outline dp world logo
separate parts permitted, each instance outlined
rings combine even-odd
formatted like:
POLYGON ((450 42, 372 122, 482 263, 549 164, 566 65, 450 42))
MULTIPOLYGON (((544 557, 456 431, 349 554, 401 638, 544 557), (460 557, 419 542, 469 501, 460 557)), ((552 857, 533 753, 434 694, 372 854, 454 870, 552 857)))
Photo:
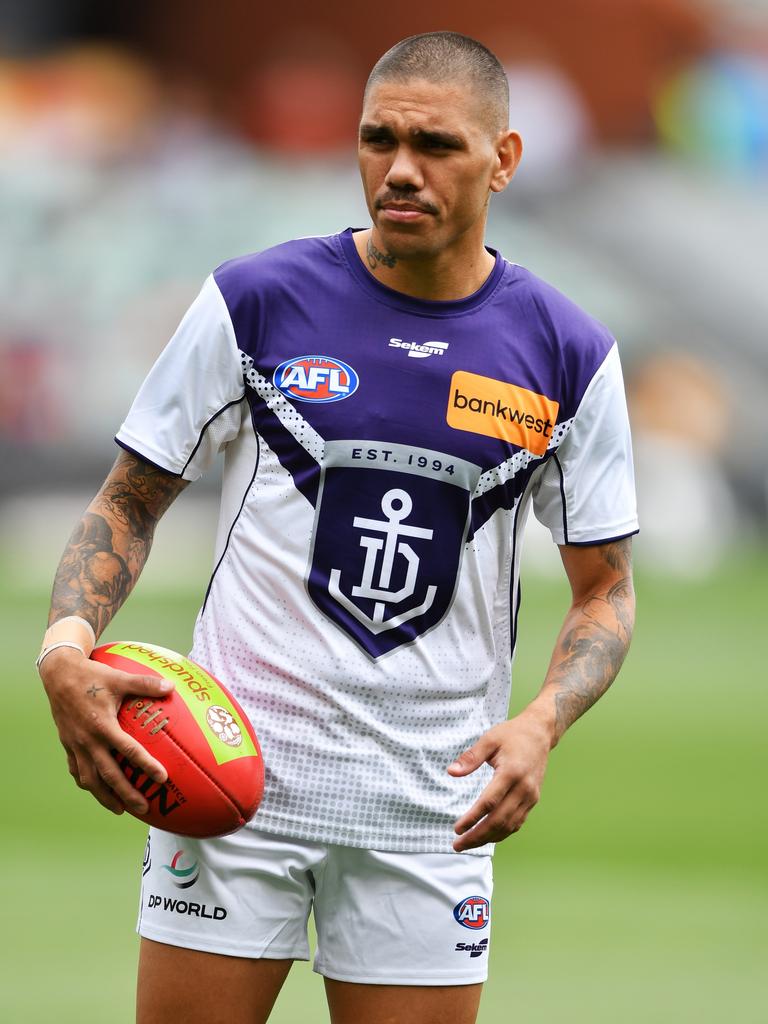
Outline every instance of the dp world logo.
POLYGON ((464 927, 474 930, 484 929, 489 923, 490 917, 490 909, 488 900, 478 895, 466 898, 456 905, 453 912, 455 920, 464 927))
POLYGON ((352 367, 342 361, 322 355, 307 355, 287 360, 278 365, 273 374, 273 384, 284 395, 295 400, 313 403, 326 403, 335 402, 350 397, 357 389, 359 382, 358 375, 352 367))
POLYGON ((175 852, 170 864, 163 864, 163 869, 171 875, 171 880, 174 886, 181 889, 187 889, 194 885, 199 876, 199 866, 197 861, 193 861, 189 864, 190 859, 184 850, 179 850, 175 852))

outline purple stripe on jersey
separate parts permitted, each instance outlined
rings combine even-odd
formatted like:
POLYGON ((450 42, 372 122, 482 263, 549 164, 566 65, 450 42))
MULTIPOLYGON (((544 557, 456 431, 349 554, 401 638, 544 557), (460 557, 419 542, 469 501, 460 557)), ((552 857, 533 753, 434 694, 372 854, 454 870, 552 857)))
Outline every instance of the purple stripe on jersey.
POLYGON ((497 510, 511 510, 519 500, 529 483, 532 476, 542 465, 544 460, 534 460, 525 469, 521 470, 512 478, 494 487, 473 499, 471 509, 471 525, 467 540, 471 541, 474 536, 497 510))
POLYGON ((255 391, 249 389, 248 398, 251 408, 254 425, 258 435, 262 437, 273 451, 284 468, 290 473, 296 487, 307 499, 314 508, 316 504, 320 475, 320 468, 318 464, 296 440, 292 433, 286 429, 275 414, 255 391))

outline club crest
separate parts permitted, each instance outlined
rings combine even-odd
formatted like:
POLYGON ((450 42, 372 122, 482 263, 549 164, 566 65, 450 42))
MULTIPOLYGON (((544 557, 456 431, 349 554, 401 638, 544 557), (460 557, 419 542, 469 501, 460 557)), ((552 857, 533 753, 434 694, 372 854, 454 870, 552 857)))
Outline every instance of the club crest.
POLYGON ((335 441, 326 443, 308 578, 308 591, 315 604, 374 659, 415 640, 440 622, 453 601, 469 519, 470 497, 480 472, 479 467, 437 452, 409 446, 361 441, 335 441))

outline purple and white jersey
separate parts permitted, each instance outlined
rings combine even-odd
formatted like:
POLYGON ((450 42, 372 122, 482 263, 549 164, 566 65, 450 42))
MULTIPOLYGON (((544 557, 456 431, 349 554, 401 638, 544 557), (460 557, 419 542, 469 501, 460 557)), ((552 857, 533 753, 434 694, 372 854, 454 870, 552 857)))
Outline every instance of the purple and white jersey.
POLYGON ((208 280, 143 385, 116 440, 167 471, 195 480, 221 449, 226 457, 214 572, 196 626, 192 656, 224 681, 249 712, 264 751, 266 794, 253 826, 263 831, 333 843, 401 851, 451 851, 453 821, 470 806, 492 773, 487 766, 465 779, 450 778, 445 767, 507 712, 516 619, 521 536, 530 504, 557 543, 591 544, 622 537, 637 531, 629 431, 617 348, 607 331, 551 287, 497 255, 494 269, 479 291, 462 300, 439 302, 411 298, 378 283, 362 264, 349 229, 340 235, 301 239, 224 264, 208 280))

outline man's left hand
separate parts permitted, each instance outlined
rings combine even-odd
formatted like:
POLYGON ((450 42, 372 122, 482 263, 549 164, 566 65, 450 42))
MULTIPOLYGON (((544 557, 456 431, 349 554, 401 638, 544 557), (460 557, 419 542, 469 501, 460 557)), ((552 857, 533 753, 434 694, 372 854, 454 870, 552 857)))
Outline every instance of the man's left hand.
POLYGON ((539 717, 527 709, 511 720, 498 724, 482 735, 472 747, 462 753, 447 769, 454 778, 469 775, 486 762, 494 768, 494 775, 471 808, 455 822, 454 829, 459 837, 453 844, 455 851, 461 852, 504 839, 521 828, 531 810, 538 801, 552 743, 551 731, 539 717))

